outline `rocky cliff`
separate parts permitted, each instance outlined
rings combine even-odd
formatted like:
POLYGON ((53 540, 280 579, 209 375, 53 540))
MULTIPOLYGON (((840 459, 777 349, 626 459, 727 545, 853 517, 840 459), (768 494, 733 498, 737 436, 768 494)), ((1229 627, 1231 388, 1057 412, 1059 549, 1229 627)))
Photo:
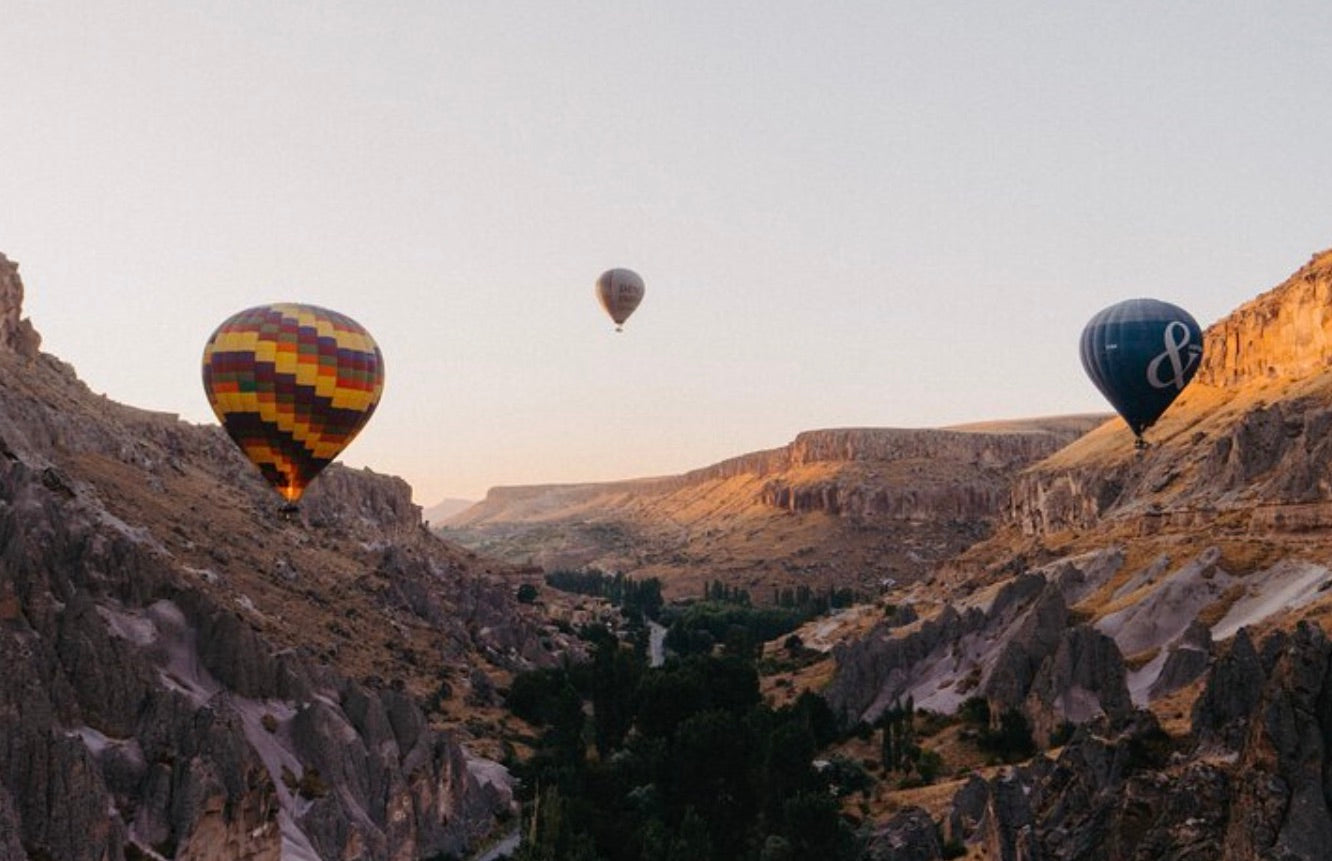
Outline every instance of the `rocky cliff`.
MULTIPOLYGON (((950 838, 996 861, 1153 858, 1234 861, 1325 858, 1332 838, 1332 811, 1326 799, 1331 755, 1326 741, 1332 721, 1332 647, 1321 627, 1298 623, 1291 632, 1273 632, 1257 648, 1244 632, 1219 653, 1192 711, 1188 736, 1170 736, 1150 712, 1140 711, 1116 720, 1106 716, 1083 723, 1060 751, 1039 755, 1022 766, 1006 768, 989 778, 973 775, 957 792, 942 825, 950 838)), ((906 843, 919 851, 939 844, 937 836, 920 834, 909 809, 886 823, 874 840, 876 846, 906 843)), ((937 851, 913 857, 943 858, 937 851)))
POLYGON ((1208 329, 1204 338, 1204 357, 1197 376, 1202 384, 1220 388, 1232 388, 1277 380, 1296 381, 1319 375, 1332 366, 1332 249, 1318 254, 1281 284, 1240 307, 1208 329))
POLYGON ((797 585, 849 587, 875 593, 884 579, 911 579, 981 538, 1008 507, 1010 479, 1019 469, 1050 454, 1102 420, 1102 416, 1071 416, 964 428, 911 430, 874 428, 807 431, 782 448, 747 454, 677 476, 599 484, 494 488, 482 502, 449 520, 440 533, 480 550, 548 568, 591 565, 662 577, 675 595, 698 589, 700 572, 724 576, 766 598, 771 587, 797 585))
POLYGON ((1206 330, 1203 363, 1195 381, 1148 434, 1153 444, 1145 453, 1133 453, 1121 422, 1114 420, 1022 475, 1015 484, 1011 516, 1029 536, 1066 530, 1101 530, 1107 521, 1134 521, 1148 513, 1152 530, 1191 531, 1203 524, 1221 525, 1230 530, 1263 532, 1320 529, 1332 524, 1332 445, 1326 430, 1332 426, 1332 321, 1332 253, 1320 253, 1280 285, 1243 306, 1206 330))
POLYGON ((0 857, 8 859, 408 859, 460 855, 507 815, 510 796, 496 769, 463 750, 461 708, 474 680, 549 661, 552 639, 492 574, 503 568, 429 536, 402 480, 333 466, 314 484, 298 520, 278 518, 273 495, 221 431, 114 404, 89 392, 69 367, 37 350, 39 339, 21 313, 23 286, 12 263, 0 265, 0 662, 7 668, 0 676, 0 857))
MULTIPOLYGON (((1138 452, 1124 423, 1114 419, 1023 471, 1014 482, 1008 515, 992 535, 900 597, 921 619, 910 627, 882 625, 833 649, 836 668, 824 694, 848 720, 873 719, 886 705, 909 696, 929 709, 955 711, 965 696, 983 696, 993 715, 1017 707, 1042 748, 1073 731, 1070 742, 1023 765, 973 777, 957 788, 941 816, 948 836, 994 859, 1178 858, 1309 859, 1325 857, 1332 838, 1332 785, 1328 757, 1332 656, 1325 632, 1332 615, 1332 452, 1326 431, 1332 424, 1332 252, 1323 252, 1281 284, 1207 329, 1204 363, 1197 378, 1148 435, 1150 448, 1138 452)), ((875 843, 900 840, 912 817, 902 814, 882 825, 875 843)))
POLYGON ((40 338, 29 320, 21 316, 23 297, 23 285, 18 273, 18 265, 0 253, 0 347, 28 359, 36 359, 40 346, 40 338))

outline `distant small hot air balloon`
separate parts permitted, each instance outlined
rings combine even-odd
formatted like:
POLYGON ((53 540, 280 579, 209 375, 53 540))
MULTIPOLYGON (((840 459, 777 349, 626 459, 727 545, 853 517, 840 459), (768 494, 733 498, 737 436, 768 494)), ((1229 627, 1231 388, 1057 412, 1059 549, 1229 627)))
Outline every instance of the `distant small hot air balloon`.
POLYGON ((615 331, 622 331, 622 325, 638 306, 642 300, 645 293, 645 286, 642 278, 632 270, 621 268, 615 268, 605 272, 597 279, 596 286, 597 295, 603 307, 617 325, 615 331))
POLYGON ((1165 411, 1194 376, 1200 364, 1203 350, 1201 330, 1192 316, 1177 306, 1153 299, 1141 298, 1120 302, 1097 313, 1087 324, 1081 336, 1081 359, 1085 370, 1097 387, 1124 419, 1137 438, 1138 447, 1145 446, 1142 435, 1165 411))
POLYGON ((380 399, 384 383, 384 360, 374 340, 358 323, 339 313, 310 305, 282 303, 245 309, 223 322, 206 342, 202 362, 203 385, 213 410, 231 438, 293 509, 309 483, 346 447, 371 417, 380 399))

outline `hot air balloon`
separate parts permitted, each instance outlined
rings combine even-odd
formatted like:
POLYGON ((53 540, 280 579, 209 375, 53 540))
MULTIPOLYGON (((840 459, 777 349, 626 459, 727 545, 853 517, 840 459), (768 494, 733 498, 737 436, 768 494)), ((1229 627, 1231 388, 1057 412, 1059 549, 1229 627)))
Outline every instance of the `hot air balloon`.
POLYGON ((645 293, 645 287, 642 278, 630 269, 616 268, 605 272, 597 279, 596 286, 597 295, 603 307, 616 324, 616 331, 622 331, 622 325, 638 306, 642 300, 645 293))
POLYGON ((245 309, 223 322, 206 342, 202 362, 203 383, 210 405, 228 434, 293 510, 308 484, 348 445, 373 414, 384 388, 384 362, 376 342, 357 322, 339 313, 311 305, 280 303, 245 309))
POLYGON ((1138 447, 1146 446, 1141 436, 1164 412, 1194 376, 1200 364, 1203 350, 1201 330, 1192 316, 1177 306, 1153 299, 1141 298, 1120 302, 1097 313, 1084 328, 1081 338, 1081 359, 1085 370, 1097 387, 1124 419, 1137 438, 1138 447))

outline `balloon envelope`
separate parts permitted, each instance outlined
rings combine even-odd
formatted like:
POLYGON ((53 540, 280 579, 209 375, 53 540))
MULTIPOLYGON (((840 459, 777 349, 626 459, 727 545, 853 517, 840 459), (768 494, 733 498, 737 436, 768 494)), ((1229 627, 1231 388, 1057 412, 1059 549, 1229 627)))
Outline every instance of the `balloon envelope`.
POLYGON ((617 325, 617 332, 620 327, 639 305, 645 293, 645 286, 641 277, 631 270, 619 268, 606 271, 597 279, 596 286, 597 295, 603 307, 617 325))
POLYGON ((206 342, 202 363, 203 382, 210 404, 228 434, 280 495, 295 504, 309 483, 343 450, 370 418, 378 403, 384 386, 384 363, 378 346, 358 323, 339 313, 307 304, 280 303, 245 309, 223 322, 206 342))
POLYGON ((1084 368, 1094 383, 1138 436, 1157 420, 1194 376, 1202 358, 1202 333, 1194 318, 1181 308, 1162 301, 1142 298, 1120 302, 1097 313, 1087 324, 1081 336, 1081 358, 1084 368))

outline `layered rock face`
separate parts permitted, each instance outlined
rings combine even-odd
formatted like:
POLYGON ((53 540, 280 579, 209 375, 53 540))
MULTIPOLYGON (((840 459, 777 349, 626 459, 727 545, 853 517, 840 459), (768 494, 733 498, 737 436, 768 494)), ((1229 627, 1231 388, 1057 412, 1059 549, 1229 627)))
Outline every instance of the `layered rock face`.
POLYGON ((1147 513, 1151 530, 1191 530, 1223 517, 1225 524, 1254 531, 1282 532, 1324 528, 1332 523, 1332 397, 1332 253, 1324 251, 1279 286, 1243 306, 1205 331, 1203 363, 1195 380, 1147 437, 1154 443, 1145 453, 1133 453, 1121 422, 1114 421, 1020 476, 1014 484, 1011 516, 1027 534, 1037 536, 1067 529, 1092 530, 1113 519, 1134 520, 1147 513))
POLYGON ((1324 252, 1315 256, 1283 284, 1243 305, 1207 330, 1204 337, 1204 356, 1196 378, 1203 384, 1223 388, 1232 388, 1252 383, 1283 379, 1298 380, 1321 374, 1332 365, 1332 252, 1324 252))
POLYGON ((805 431, 786 447, 746 454, 676 476, 596 484, 493 487, 482 502, 448 520, 447 527, 462 528, 494 523, 550 520, 562 516, 566 509, 590 509, 602 513, 684 490, 707 491, 709 486, 739 478, 763 480, 753 500, 771 507, 795 511, 821 511, 845 517, 883 517, 986 516, 996 514, 1007 499, 1007 475, 1058 450, 1101 421, 1099 414, 1030 421, 1021 431, 866 428, 805 431), (812 466, 907 470, 913 481, 897 481, 898 476, 856 471, 813 477, 801 474, 801 468, 812 466), (974 481, 975 485, 957 481, 960 477, 974 481))
POLYGON ((1014 484, 1008 531, 973 551, 974 558, 1007 561, 963 579, 935 578, 944 596, 911 595, 922 605, 942 601, 915 631, 887 631, 841 647, 829 697, 850 718, 871 715, 883 698, 957 688, 952 679, 928 669, 950 660, 996 708, 1018 701, 1041 746, 1066 719, 1078 727, 1063 749, 986 778, 975 776, 955 795, 944 823, 947 835, 994 859, 1209 858, 1235 860, 1332 858, 1332 752, 1332 647, 1325 632, 1332 605, 1332 577, 1327 566, 1332 516, 1332 252, 1324 252, 1277 288, 1244 305, 1206 331, 1204 363, 1194 383, 1147 435, 1152 446, 1136 453, 1129 431, 1116 419, 1021 473, 1014 484), (1046 584, 1021 601, 1021 585, 1039 574, 1046 584), (988 660, 969 646, 979 636, 996 656, 988 660), (1025 560, 1070 554, 1038 570, 1025 560))
POLYGON ((593 566, 663 578, 671 595, 695 592, 700 571, 732 580, 765 601, 772 587, 851 588, 874 593, 884 579, 910 580, 984 536, 1007 508, 1010 481, 1018 469, 1057 450, 1100 421, 1100 416, 1074 416, 950 430, 850 429, 808 431, 785 447, 744 455, 677 476, 600 484, 491 489, 486 500, 451 519, 439 534, 513 561, 551 568, 593 566))
POLYGON ((312 487, 300 520, 282 520, 272 494, 217 427, 196 427, 93 397, 64 364, 36 352, 37 338, 20 315, 21 286, 8 261, 0 269, 0 665, 0 857, 19 859, 406 859, 461 856, 507 812, 511 797, 497 766, 472 759, 421 703, 468 697, 474 675, 553 661, 548 637, 482 569, 483 562, 426 534, 402 480, 332 466, 312 487))

